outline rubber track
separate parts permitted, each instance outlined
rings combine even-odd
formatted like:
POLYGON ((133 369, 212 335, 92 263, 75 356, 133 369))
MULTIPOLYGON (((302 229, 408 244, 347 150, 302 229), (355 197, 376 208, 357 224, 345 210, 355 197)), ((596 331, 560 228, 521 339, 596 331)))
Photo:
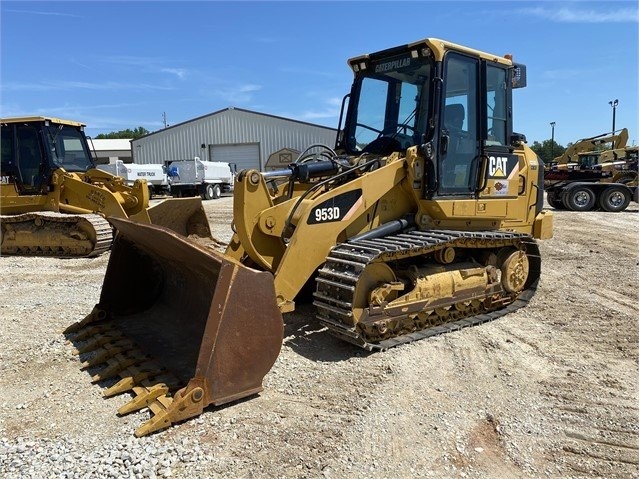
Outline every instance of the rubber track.
POLYGON ((113 241, 113 231, 111 226, 106 219, 99 215, 95 214, 72 214, 44 211, 34 213, 28 213, 16 215, 5 215, 1 217, 2 223, 12 223, 16 224, 24 222, 32 222, 37 218, 41 218, 46 222, 73 224, 85 221, 91 224, 95 232, 96 240, 93 250, 84 254, 79 255, 71 251, 47 250, 49 249, 34 251, 27 247, 24 251, 21 250, 17 253, 7 253, 3 252, 3 254, 23 254, 31 256, 81 257, 94 257, 99 255, 110 249, 113 241))
POLYGON ((327 327, 332 334, 368 350, 385 350, 402 344, 480 324, 499 318, 526 305, 534 295, 538 283, 541 263, 537 244, 529 234, 498 231, 475 232, 439 230, 435 231, 415 231, 369 240, 346 242, 333 247, 316 279, 317 287, 313 304, 318 308, 318 318, 323 326, 327 327), (529 280, 526 289, 512 302, 498 309, 381 341, 377 343, 369 343, 361 336, 356 328, 352 326, 352 296, 360 274, 369 263, 382 262, 426 255, 448 247, 477 248, 498 248, 510 245, 516 246, 524 242, 530 265, 529 280), (326 291, 330 289, 339 288, 339 295, 326 291))

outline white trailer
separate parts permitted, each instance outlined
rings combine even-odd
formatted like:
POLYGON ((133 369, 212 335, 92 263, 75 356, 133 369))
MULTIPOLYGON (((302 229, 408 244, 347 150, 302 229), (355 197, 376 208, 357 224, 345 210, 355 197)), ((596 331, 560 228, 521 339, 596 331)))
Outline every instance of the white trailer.
POLYGON ((128 186, 132 186, 135 180, 146 180, 151 196, 154 194, 166 194, 169 190, 169 184, 165 166, 158 164, 145 164, 125 163, 121 160, 118 160, 113 164, 98 165, 97 168, 101 170, 123 178, 128 186))
POLYGON ((203 161, 196 157, 192 159, 166 161, 166 168, 171 194, 176 197, 189 196, 200 196, 204 199, 216 199, 220 197, 223 192, 229 192, 233 190, 233 185, 235 173, 229 163, 203 161))

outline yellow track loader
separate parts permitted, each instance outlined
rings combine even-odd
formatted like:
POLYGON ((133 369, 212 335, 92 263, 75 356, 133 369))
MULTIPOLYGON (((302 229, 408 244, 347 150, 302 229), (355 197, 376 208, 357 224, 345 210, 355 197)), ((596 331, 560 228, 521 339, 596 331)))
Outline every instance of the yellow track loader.
POLYGON ((606 133, 591 137, 578 140, 567 148, 563 154, 554 158, 552 162, 545 167, 548 169, 572 169, 581 167, 586 162, 592 162, 597 163, 596 159, 599 153, 603 152, 606 144, 611 143, 611 150, 621 150, 626 146, 629 136, 627 128, 608 134, 606 133), (590 158, 586 157, 590 154, 590 158), (580 157, 583 158, 580 162, 580 157))
POLYGON ((320 322, 337 337, 368 350, 382 350, 430 336, 486 322, 526 305, 536 290, 542 265, 536 240, 552 236, 552 213, 543 211, 543 166, 522 135, 512 131, 512 90, 526 85, 525 66, 506 58, 436 39, 426 39, 348 60, 355 77, 350 93, 344 99, 335 148, 314 145, 285 169, 266 172, 243 170, 234 181, 233 237, 224 255, 162 227, 112 219, 117 232, 99 303, 85 319, 69 327, 66 334, 87 357, 86 367, 94 370, 93 380, 105 382, 107 396, 129 390, 134 398, 119 410, 122 415, 148 406, 152 417, 135 432, 140 437, 201 413, 209 404, 218 405, 257 393, 279 353, 282 341, 283 313, 292 312, 305 284, 315 284, 314 303, 320 322))
POLYGON ((148 188, 145 181, 136 181, 132 187, 126 186, 123 179, 96 169, 82 123, 50 117, 18 117, 0 119, 1 141, 0 190, 1 254, 38 255, 67 257, 76 256, 96 256, 109 249, 113 239, 112 229, 106 218, 128 218, 135 221, 162 225, 182 234, 210 238, 210 230, 200 199, 167 200, 150 208, 148 188))

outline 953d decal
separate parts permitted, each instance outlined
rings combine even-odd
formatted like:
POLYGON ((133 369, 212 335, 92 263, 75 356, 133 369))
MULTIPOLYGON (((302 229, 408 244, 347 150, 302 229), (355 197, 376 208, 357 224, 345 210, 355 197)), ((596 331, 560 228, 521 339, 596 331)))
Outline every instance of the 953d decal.
POLYGON ((334 197, 319 204, 311 210, 310 214, 307 220, 307 224, 317 224, 347 220, 362 202, 362 189, 349 191, 334 197))

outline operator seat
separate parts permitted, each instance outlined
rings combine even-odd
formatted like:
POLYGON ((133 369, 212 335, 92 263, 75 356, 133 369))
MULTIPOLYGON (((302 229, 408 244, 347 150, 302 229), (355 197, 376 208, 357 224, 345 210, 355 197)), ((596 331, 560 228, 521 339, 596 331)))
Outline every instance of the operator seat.
POLYGON ((464 122, 465 114, 465 110, 463 104, 450 104, 445 106, 444 119, 444 123, 449 139, 449 154, 455 155, 456 153, 460 151, 461 143, 463 136, 464 136, 462 127, 464 122))
POLYGON ((40 168, 40 160, 36 154, 36 152, 30 145, 21 145, 19 150, 20 154, 19 159, 19 167, 22 177, 22 181, 25 185, 36 186, 40 168))
POLYGON ((446 128, 451 132, 461 132, 465 116, 465 110, 463 104, 449 104, 451 105, 446 105, 444 119, 446 128))
POLYGON ((442 179, 442 187, 447 188, 462 189, 466 188, 469 183, 469 178, 471 165, 471 161, 474 155, 474 151, 472 145, 469 141, 468 133, 463 131, 463 126, 465 118, 465 107, 461 104, 450 104, 445 106, 444 117, 444 125, 448 139, 448 148, 443 166, 442 179))

